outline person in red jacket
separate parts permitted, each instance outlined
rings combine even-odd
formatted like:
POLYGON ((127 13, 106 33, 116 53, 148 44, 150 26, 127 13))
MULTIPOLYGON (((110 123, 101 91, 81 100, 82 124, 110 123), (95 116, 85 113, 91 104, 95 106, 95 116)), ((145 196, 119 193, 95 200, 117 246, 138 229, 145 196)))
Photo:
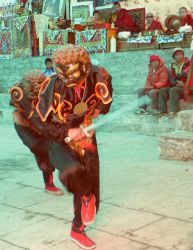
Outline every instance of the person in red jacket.
POLYGON ((190 67, 190 62, 188 58, 184 56, 184 50, 181 48, 175 48, 172 55, 174 61, 171 65, 171 68, 169 74, 169 78, 170 86, 162 89, 160 90, 158 98, 158 104, 161 115, 168 112, 167 107, 167 101, 169 98, 169 109, 171 117, 175 116, 180 109, 179 104, 180 99, 185 97, 186 89, 186 84, 188 76, 188 72, 190 67))
MULTIPOLYGON (((151 113, 156 113, 158 108, 158 94, 161 88, 166 87, 168 84, 168 72, 167 68, 164 63, 164 60, 158 55, 152 55, 151 54, 150 59, 149 69, 146 81, 145 87, 139 91, 138 96, 139 97, 143 97, 141 96, 147 95, 151 98, 152 104, 152 108, 151 113)), ((147 113, 147 105, 143 105, 142 107, 141 105, 139 112, 142 113, 147 113)))
POLYGON ((135 32, 139 32, 139 28, 135 23, 133 20, 131 15, 129 15, 128 11, 125 9, 121 8, 121 6, 119 2, 115 2, 113 5, 114 11, 114 13, 112 14, 110 22, 112 23, 113 22, 115 26, 118 30, 118 32, 125 31, 135 32))
POLYGON ((179 16, 181 19, 181 24, 182 26, 186 25, 186 24, 191 26, 193 29, 193 19, 189 13, 188 15, 188 11, 186 7, 181 7, 179 10, 179 16))

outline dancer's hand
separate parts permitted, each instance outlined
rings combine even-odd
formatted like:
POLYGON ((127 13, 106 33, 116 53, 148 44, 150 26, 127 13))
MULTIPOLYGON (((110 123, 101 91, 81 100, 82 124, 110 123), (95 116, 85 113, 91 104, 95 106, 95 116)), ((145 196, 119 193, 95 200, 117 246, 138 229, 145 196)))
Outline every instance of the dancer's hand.
POLYGON ((68 135, 71 139, 75 141, 79 141, 80 140, 86 136, 82 129, 80 128, 72 128, 68 130, 68 135))

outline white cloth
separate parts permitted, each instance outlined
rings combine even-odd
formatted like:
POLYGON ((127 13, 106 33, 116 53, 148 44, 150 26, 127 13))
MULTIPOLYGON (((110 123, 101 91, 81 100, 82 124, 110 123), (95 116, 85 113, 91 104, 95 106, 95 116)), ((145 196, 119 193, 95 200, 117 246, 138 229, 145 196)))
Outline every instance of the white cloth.
POLYGON ((48 23, 49 17, 41 14, 34 14, 34 18, 36 31, 37 38, 39 38, 41 32, 44 31, 48 30, 48 23))
POLYGON ((192 27, 191 26, 186 24, 185 26, 180 27, 178 31, 180 32, 178 33, 188 33, 192 32, 192 27))
POLYGON ((126 39, 126 40, 131 36, 131 32, 127 31, 122 31, 124 32, 119 32, 118 34, 118 38, 122 39, 126 39))

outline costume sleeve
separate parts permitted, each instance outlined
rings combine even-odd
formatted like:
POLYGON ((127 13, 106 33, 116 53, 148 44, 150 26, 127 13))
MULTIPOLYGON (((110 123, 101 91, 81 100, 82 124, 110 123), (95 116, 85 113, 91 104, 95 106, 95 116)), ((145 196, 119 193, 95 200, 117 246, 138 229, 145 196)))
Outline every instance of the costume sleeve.
POLYGON ((99 67, 96 78, 97 82, 95 86, 95 92, 97 97, 99 101, 97 107, 96 105, 96 109, 99 109, 101 114, 105 114, 108 113, 112 102, 112 94, 113 90, 112 85, 112 79, 111 75, 104 69, 105 68, 99 67))
POLYGON ((62 124, 55 122, 54 122, 48 117, 46 121, 43 122, 40 118, 37 112, 34 112, 34 113, 30 119, 31 126, 32 125, 35 129, 36 131, 44 136, 49 138, 51 140, 58 142, 63 142, 65 137, 69 136, 68 135, 68 129, 70 128, 70 124, 62 124))

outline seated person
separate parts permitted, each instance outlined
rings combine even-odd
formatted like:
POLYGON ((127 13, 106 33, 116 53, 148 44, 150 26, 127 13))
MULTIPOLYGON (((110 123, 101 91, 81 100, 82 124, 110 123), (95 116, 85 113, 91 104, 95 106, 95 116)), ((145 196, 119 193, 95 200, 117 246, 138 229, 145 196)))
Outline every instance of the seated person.
POLYGON ((48 77, 50 77, 56 74, 53 67, 53 62, 51 58, 46 58, 45 61, 46 69, 43 74, 48 77))
POLYGON ((157 30, 163 32, 167 30, 166 26, 165 28, 164 25, 162 23, 154 19, 153 13, 149 12, 146 15, 146 22, 145 31, 152 31, 157 30))
MULTIPOLYGON (((138 96, 139 98, 145 95, 148 95, 151 99, 152 103, 151 106, 152 110, 149 110, 152 114, 157 113, 158 105, 158 94, 161 88, 166 87, 168 84, 168 72, 167 68, 164 63, 164 60, 158 55, 151 55, 150 57, 150 61, 148 73, 146 81, 145 87, 139 91, 138 96)), ((141 114, 145 113, 149 113, 147 111, 147 105, 144 105, 139 107, 139 111, 141 114)))
POLYGON ((119 2, 115 2, 113 5, 114 12, 111 16, 110 23, 114 23, 115 28, 119 29, 118 30, 118 32, 124 31, 135 32, 139 32, 139 28, 135 23, 133 20, 131 15, 129 15, 127 10, 126 9, 122 9, 120 4, 119 2))
POLYGON ((179 16, 181 20, 181 25, 183 26, 187 25, 186 24, 191 26, 193 30, 193 19, 189 13, 188 15, 188 11, 186 7, 181 7, 179 10, 179 16))
POLYGON ((93 22, 96 23, 103 23, 103 21, 101 17, 100 16, 100 12, 96 10, 93 12, 93 22))
MULTIPOLYGON (((95 10, 93 13, 93 15, 90 19, 89 17, 89 22, 91 25, 93 29, 99 29, 106 28, 110 28, 110 24, 109 23, 105 23, 105 20, 101 18, 100 13, 99 11, 95 10)), ((88 23, 87 25, 89 25, 88 23)))
POLYGON ((169 73, 169 78, 170 86, 165 88, 163 88, 159 91, 158 100, 158 107, 161 114, 167 113, 168 112, 167 107, 167 101, 169 98, 169 109, 171 116, 175 116, 180 109, 179 104, 180 99, 183 98, 186 91, 186 83, 188 75, 188 71, 190 66, 190 63, 188 58, 184 56, 184 50, 181 48, 175 48, 172 55, 174 61, 171 65, 171 69, 169 73))

